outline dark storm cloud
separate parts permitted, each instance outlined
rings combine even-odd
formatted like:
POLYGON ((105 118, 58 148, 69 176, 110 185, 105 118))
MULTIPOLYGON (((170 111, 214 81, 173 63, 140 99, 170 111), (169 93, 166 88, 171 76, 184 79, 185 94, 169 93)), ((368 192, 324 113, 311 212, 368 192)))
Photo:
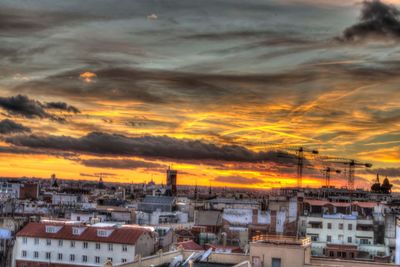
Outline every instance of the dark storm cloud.
POLYGON ((382 176, 396 177, 400 177, 400 168, 379 168, 375 169, 367 169, 364 171, 365 173, 374 174, 378 174, 382 176))
POLYGON ((11 115, 15 115, 25 117, 30 119, 35 118, 45 118, 57 121, 64 121, 64 118, 50 114, 45 110, 46 108, 53 109, 63 109, 68 112, 74 112, 79 110, 62 102, 55 102, 44 104, 36 100, 31 99, 24 95, 15 95, 17 96, 5 97, 0 97, 0 107, 4 109, 7 113, 11 115))
POLYGON ((21 124, 20 124, 8 119, 3 119, 5 120, 0 121, 0 134, 7 134, 18 133, 31 132, 31 129, 21 124))
POLYGON ((363 40, 369 38, 392 38, 396 39, 400 37, 400 22, 399 18, 400 12, 394 5, 386 4, 378 0, 374 0, 370 1, 362 1, 362 7, 361 14, 358 23, 348 28, 343 32, 343 35, 340 39, 347 41, 356 41, 363 40))
POLYGON ((19 115, 28 118, 53 118, 53 116, 45 111, 42 104, 38 101, 31 99, 24 95, 16 95, 18 96, 4 97, 0 97, 0 107, 7 111, 10 115, 19 115))
POLYGON ((198 104, 202 106, 214 103, 242 104, 244 99, 249 100, 248 104, 257 103, 266 104, 267 100, 275 101, 285 95, 296 96, 299 100, 304 99, 304 101, 327 90, 332 90, 332 86, 325 83, 317 87, 312 84, 320 81, 329 80, 333 77, 349 78, 353 81, 358 81, 362 84, 375 81, 380 82, 384 79, 395 79, 400 72, 400 65, 389 62, 376 62, 376 66, 368 66, 361 64, 342 65, 338 64, 326 65, 309 64, 293 70, 273 73, 247 74, 225 74, 221 73, 215 74, 160 70, 142 69, 124 67, 93 69, 97 77, 95 82, 86 83, 79 78, 80 74, 87 70, 78 69, 30 81, 16 85, 12 90, 25 94, 48 95, 64 97, 78 101, 92 102, 97 100, 128 101, 139 101, 144 103, 166 105, 171 104, 175 105, 185 103, 198 104), (311 84, 307 90, 300 90, 299 86, 305 86, 311 84))
POLYGON ((261 179, 257 178, 248 178, 241 176, 219 176, 215 178, 214 177, 213 181, 218 182, 228 183, 235 184, 248 185, 261 184, 265 182, 261 179))
POLYGON ((10 146, 0 146, 0 153, 7 154, 11 154, 32 155, 44 155, 67 159, 72 160, 77 160, 76 154, 74 153, 62 151, 50 151, 46 149, 36 149, 24 147, 10 146))
POLYGON ((85 166, 90 167, 102 168, 123 169, 129 169, 150 168, 156 168, 165 167, 165 165, 157 164, 155 163, 138 160, 122 159, 84 159, 79 161, 79 162, 85 166))
POLYGON ((75 14, 70 14, 43 12, 31 10, 18 9, 12 8, 5 8, 3 7, 0 11, 0 35, 8 35, 17 36, 23 34, 30 34, 34 32, 41 31, 56 26, 64 24, 68 21, 72 21, 77 18, 75 14))
POLYGON ((45 136, 31 135, 10 137, 5 139, 5 142, 18 146, 33 148, 54 150, 103 155, 136 156, 159 158, 164 158, 190 160, 216 160, 246 162, 259 162, 264 161, 275 160, 276 153, 260 152, 255 152, 241 146, 235 145, 226 145, 220 146, 202 141, 198 140, 180 139, 164 136, 154 136, 128 137, 123 135, 111 134, 99 132, 92 132, 85 136, 79 138, 75 138, 66 136, 45 136))
POLYGON ((76 113, 80 113, 80 111, 79 109, 64 102, 47 102, 45 105, 46 108, 51 109, 56 109, 68 112, 78 114, 76 113))
MULTIPOLYGON (((317 74, 306 71, 272 74, 258 74, 238 75, 190 73, 173 71, 145 70, 130 68, 108 68, 94 71, 97 76, 97 82, 85 83, 78 77, 84 70, 76 70, 48 77, 44 79, 31 81, 18 85, 14 89, 20 92, 46 95, 50 93, 62 97, 66 97, 88 101, 102 99, 120 101, 136 100, 147 103, 159 104, 178 103, 188 101, 201 103, 218 100, 225 101, 242 102, 244 96, 256 100, 265 97, 269 98, 282 95, 279 91, 270 89, 287 85, 296 84, 313 80, 317 74), (265 94, 266 89, 270 92, 265 94)), ((288 90, 297 90, 293 88, 288 90)))

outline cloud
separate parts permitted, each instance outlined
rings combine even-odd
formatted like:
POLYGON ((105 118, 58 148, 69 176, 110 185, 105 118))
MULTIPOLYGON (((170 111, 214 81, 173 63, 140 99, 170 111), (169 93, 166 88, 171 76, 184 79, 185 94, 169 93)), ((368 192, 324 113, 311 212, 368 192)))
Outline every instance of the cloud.
POLYGON ((0 107, 7 111, 8 114, 12 115, 16 115, 31 119, 34 118, 45 118, 57 121, 64 121, 64 118, 50 114, 45 109, 59 109, 64 110, 68 112, 72 112, 76 113, 80 111, 78 109, 63 102, 52 102, 44 104, 36 100, 31 99, 24 95, 15 95, 17 96, 5 97, 0 97, 0 107))
POLYGON ((80 113, 80 111, 79 109, 64 102, 49 102, 45 104, 45 107, 49 109, 56 109, 68 112, 78 114, 76 113, 80 113))
POLYGON ((199 140, 183 139, 179 139, 166 136, 153 136, 129 137, 117 134, 111 134, 100 132, 92 132, 82 137, 77 138, 66 136, 54 136, 24 135, 5 138, 5 141, 13 145, 41 149, 47 149, 102 155, 137 156, 146 157, 191 160, 216 160, 246 162, 279 161, 277 153, 273 151, 265 152, 256 152, 239 145, 217 145, 199 140))
POLYGON ((378 0, 372 0, 370 1, 362 1, 362 7, 361 14, 358 23, 346 29, 340 39, 346 41, 357 41, 364 40, 370 38, 385 38, 396 39, 400 37, 400 22, 399 17, 400 13, 398 9, 393 5, 384 3, 378 0))
POLYGON ((257 178, 245 178, 247 177, 232 175, 234 176, 219 176, 213 179, 213 181, 218 182, 220 182, 234 184, 248 185, 261 184, 265 182, 261 179, 257 178))
POLYGON ((18 133, 31 132, 31 129, 21 124, 20 124, 8 119, 3 119, 5 120, 0 121, 0 134, 7 134, 18 133))
POLYGON ((366 173, 375 174, 379 173, 379 175, 384 176, 394 177, 399 176, 400 178, 400 168, 378 168, 374 169, 366 169, 365 171, 366 173))
POLYGON ((82 164, 88 167, 104 168, 119 169, 129 169, 150 168, 157 168, 165 166, 160 164, 155 163, 138 160, 122 159, 84 159, 79 161, 82 164))
POLYGON ((30 99, 26 96, 22 95, 16 95, 18 96, 4 97, 0 97, 0 107, 6 110, 9 114, 14 115, 19 115, 28 118, 52 118, 52 115, 51 115, 45 111, 41 103, 38 101, 30 99))
POLYGON ((80 173, 80 176, 85 177, 94 177, 99 178, 100 176, 103 177, 112 177, 117 176, 117 174, 111 173, 107 173, 101 172, 103 173, 92 173, 94 174, 86 173, 80 173))
POLYGON ((50 93, 54 96, 67 97, 75 100, 92 101, 98 100, 117 101, 139 101, 143 103, 172 105, 189 103, 203 106, 218 101, 222 103, 229 102, 229 104, 242 103, 243 98, 251 98, 253 102, 264 102, 281 96, 281 90, 294 91, 290 86, 315 80, 316 74, 305 69, 288 73, 264 74, 215 74, 175 71, 141 69, 128 67, 117 67, 115 68, 103 68, 95 70, 97 77, 101 77, 101 82, 94 82, 82 84, 81 78, 71 80, 74 76, 78 77, 83 70, 79 69, 64 72, 41 79, 37 79, 16 85, 13 90, 20 92, 39 95, 46 95, 50 93))
POLYGON ((96 77, 97 79, 97 75, 96 74, 92 72, 87 71, 82 73, 79 76, 84 82, 89 83, 93 82, 96 77))

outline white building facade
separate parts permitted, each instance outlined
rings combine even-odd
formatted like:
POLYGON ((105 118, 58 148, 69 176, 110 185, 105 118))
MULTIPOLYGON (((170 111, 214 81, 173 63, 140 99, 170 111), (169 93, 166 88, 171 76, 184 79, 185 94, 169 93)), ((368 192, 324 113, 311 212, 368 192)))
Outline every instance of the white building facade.
POLYGON ((136 255, 148 256, 154 252, 155 246, 155 236, 149 229, 138 227, 120 226, 122 227, 99 227, 80 225, 34 223, 30 223, 20 231, 17 236, 14 248, 14 253, 13 267, 21 267, 48 266, 45 264, 60 264, 63 266, 103 266, 105 261, 109 260, 116 264, 133 261, 136 255))

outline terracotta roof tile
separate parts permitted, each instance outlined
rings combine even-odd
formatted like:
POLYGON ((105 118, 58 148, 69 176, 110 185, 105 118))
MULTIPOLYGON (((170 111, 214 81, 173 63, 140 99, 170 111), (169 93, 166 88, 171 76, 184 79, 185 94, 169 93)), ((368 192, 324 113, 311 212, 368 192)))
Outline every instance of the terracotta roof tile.
POLYGON ((73 235, 73 227, 78 227, 75 225, 66 224, 60 225, 63 227, 56 233, 50 233, 46 232, 46 225, 55 225, 53 224, 31 222, 18 232, 17 236, 45 238, 52 239, 75 240, 80 241, 103 242, 112 243, 127 244, 134 245, 141 235, 145 233, 152 233, 148 228, 138 227, 132 227, 106 228, 102 227, 84 226, 87 228, 79 235, 73 235), (113 229, 112 233, 107 237, 102 237, 97 235, 97 231, 102 229, 113 229))
POLYGON ((178 244, 178 247, 182 247, 185 250, 204 250, 204 248, 192 240, 188 241, 180 242, 178 244))

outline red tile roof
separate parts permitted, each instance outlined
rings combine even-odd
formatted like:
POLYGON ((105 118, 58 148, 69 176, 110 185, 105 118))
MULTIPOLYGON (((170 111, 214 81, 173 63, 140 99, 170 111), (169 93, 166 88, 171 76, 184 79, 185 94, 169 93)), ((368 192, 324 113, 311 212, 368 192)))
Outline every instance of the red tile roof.
POLYGON ((180 242, 178 244, 178 247, 182 247, 185 250, 204 250, 204 248, 192 240, 188 241, 180 242))
POLYGON ((113 243, 134 245, 143 233, 151 233, 150 229, 142 227, 124 226, 117 228, 106 228, 102 227, 84 226, 87 228, 79 235, 73 235, 72 230, 77 225, 63 224, 61 229, 56 233, 46 233, 46 225, 55 225, 53 224, 31 222, 22 229, 17 233, 17 237, 33 237, 53 239, 74 240, 81 241, 100 242, 113 243), (102 229, 113 229, 112 233, 107 237, 102 237, 97 235, 97 231, 102 229))

